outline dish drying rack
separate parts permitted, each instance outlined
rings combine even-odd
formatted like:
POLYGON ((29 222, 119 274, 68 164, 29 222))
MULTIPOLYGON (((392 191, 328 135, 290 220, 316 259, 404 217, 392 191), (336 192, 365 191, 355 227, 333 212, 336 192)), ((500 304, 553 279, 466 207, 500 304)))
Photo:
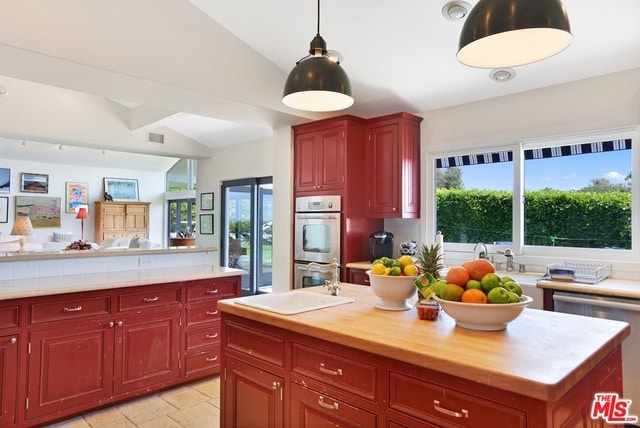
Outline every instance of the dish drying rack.
POLYGON ((611 276, 612 270, 610 264, 592 264, 576 262, 568 262, 555 263, 547 266, 547 272, 544 279, 560 280, 587 283, 591 284, 595 284, 611 276))

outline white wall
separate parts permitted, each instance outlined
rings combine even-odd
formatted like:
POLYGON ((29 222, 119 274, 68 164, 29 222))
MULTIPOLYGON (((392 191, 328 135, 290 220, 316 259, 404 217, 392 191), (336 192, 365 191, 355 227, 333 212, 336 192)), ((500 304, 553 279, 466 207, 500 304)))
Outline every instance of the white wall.
MULTIPOLYGON (((211 158, 198 160, 197 173, 198 201, 201 193, 214 192, 214 235, 197 235, 197 245, 220 247, 221 211, 221 182, 229 180, 258 177, 273 176, 273 198, 274 202, 273 221, 273 291, 283 291, 289 289, 291 281, 291 265, 292 261, 291 238, 292 178, 292 158, 291 127, 276 129, 272 137, 245 143, 230 145, 213 150, 211 158)), ((219 266, 219 257, 215 257, 214 264, 219 266)))
POLYGON ((0 232, 7 235, 11 232, 15 217, 15 196, 37 196, 60 197, 63 209, 60 228, 36 228, 26 241, 35 242, 49 241, 53 231, 74 232, 75 239, 81 239, 81 221, 75 219, 75 214, 64 213, 66 182, 71 181, 88 183, 89 197, 89 218, 84 221, 84 239, 90 241, 94 241, 95 237, 94 229, 95 223, 93 215, 94 201, 103 199, 103 177, 138 179, 140 201, 151 202, 150 217, 150 239, 154 242, 163 243, 165 226, 164 207, 165 173, 148 171, 121 169, 115 167, 90 167, 57 163, 49 163, 17 160, 0 158, 0 168, 11 168, 11 192, 0 196, 9 196, 9 223, 0 223, 0 232), (20 188, 21 173, 49 174, 49 189, 47 194, 21 193, 20 188))

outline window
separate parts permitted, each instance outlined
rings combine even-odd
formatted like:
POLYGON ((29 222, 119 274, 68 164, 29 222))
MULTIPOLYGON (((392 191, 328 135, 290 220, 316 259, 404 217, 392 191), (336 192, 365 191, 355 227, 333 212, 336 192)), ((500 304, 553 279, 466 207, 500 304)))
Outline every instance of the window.
MULTIPOLYGON (((632 254, 623 250, 633 250, 633 214, 637 225, 640 220, 637 201, 633 201, 634 190, 632 165, 638 165, 638 154, 632 150, 632 138, 628 136, 612 138, 568 138, 563 140, 514 144, 474 153, 447 153, 432 157, 435 173, 435 229, 443 232, 445 243, 460 244, 474 244, 478 242, 502 245, 514 249, 517 254, 548 255, 571 257, 601 256, 609 260, 630 260, 632 254)), ((471 248, 455 247, 467 252, 471 248)))

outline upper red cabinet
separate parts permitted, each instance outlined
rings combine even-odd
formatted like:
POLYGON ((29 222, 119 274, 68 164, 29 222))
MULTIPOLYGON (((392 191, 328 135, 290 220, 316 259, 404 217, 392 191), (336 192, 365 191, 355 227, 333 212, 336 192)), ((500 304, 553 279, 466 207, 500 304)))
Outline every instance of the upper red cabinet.
POLYGON ((369 120, 366 130, 366 173, 368 198, 367 215, 371 218, 420 218, 420 124, 422 118, 406 113, 399 113, 369 120))
POLYGON ((350 116, 340 116, 340 117, 317 121, 302 125, 294 126, 294 180, 296 196, 308 194, 340 194, 345 190, 348 181, 351 186, 354 175, 352 168, 362 167, 363 159, 358 159, 353 154, 356 147, 360 149, 364 134, 364 125, 361 119, 350 116))

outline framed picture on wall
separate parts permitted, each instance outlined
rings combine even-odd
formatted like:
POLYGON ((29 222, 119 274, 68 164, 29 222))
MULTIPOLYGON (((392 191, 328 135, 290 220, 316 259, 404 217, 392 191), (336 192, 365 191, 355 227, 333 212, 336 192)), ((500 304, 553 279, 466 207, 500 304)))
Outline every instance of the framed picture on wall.
POLYGON ((135 202, 139 201, 138 184, 138 179, 110 178, 104 178, 104 191, 110 195, 113 201, 131 201, 135 202))
POLYGON ((201 234, 213 234, 214 232, 213 221, 213 214, 200 214, 200 227, 199 229, 201 234))
POLYGON ((202 193, 201 196, 201 200, 200 209, 203 210, 213 210, 214 206, 214 193, 202 193))
POLYGON ((0 193, 10 193, 11 175, 11 170, 8 168, 0 168, 0 193))
POLYGON ((31 220, 33 228, 61 227, 61 197, 25 196, 16 196, 16 207, 15 205, 16 216, 28 216, 31 220))
POLYGON ((0 223, 8 223, 8 216, 9 198, 7 197, 0 197, 0 223))
POLYGON ((79 182, 66 182, 66 213, 75 213, 80 206, 84 206, 88 205, 88 184, 79 182))
POLYGON ((27 193, 48 193, 49 175, 45 174, 21 173, 21 186, 20 191, 27 193))

